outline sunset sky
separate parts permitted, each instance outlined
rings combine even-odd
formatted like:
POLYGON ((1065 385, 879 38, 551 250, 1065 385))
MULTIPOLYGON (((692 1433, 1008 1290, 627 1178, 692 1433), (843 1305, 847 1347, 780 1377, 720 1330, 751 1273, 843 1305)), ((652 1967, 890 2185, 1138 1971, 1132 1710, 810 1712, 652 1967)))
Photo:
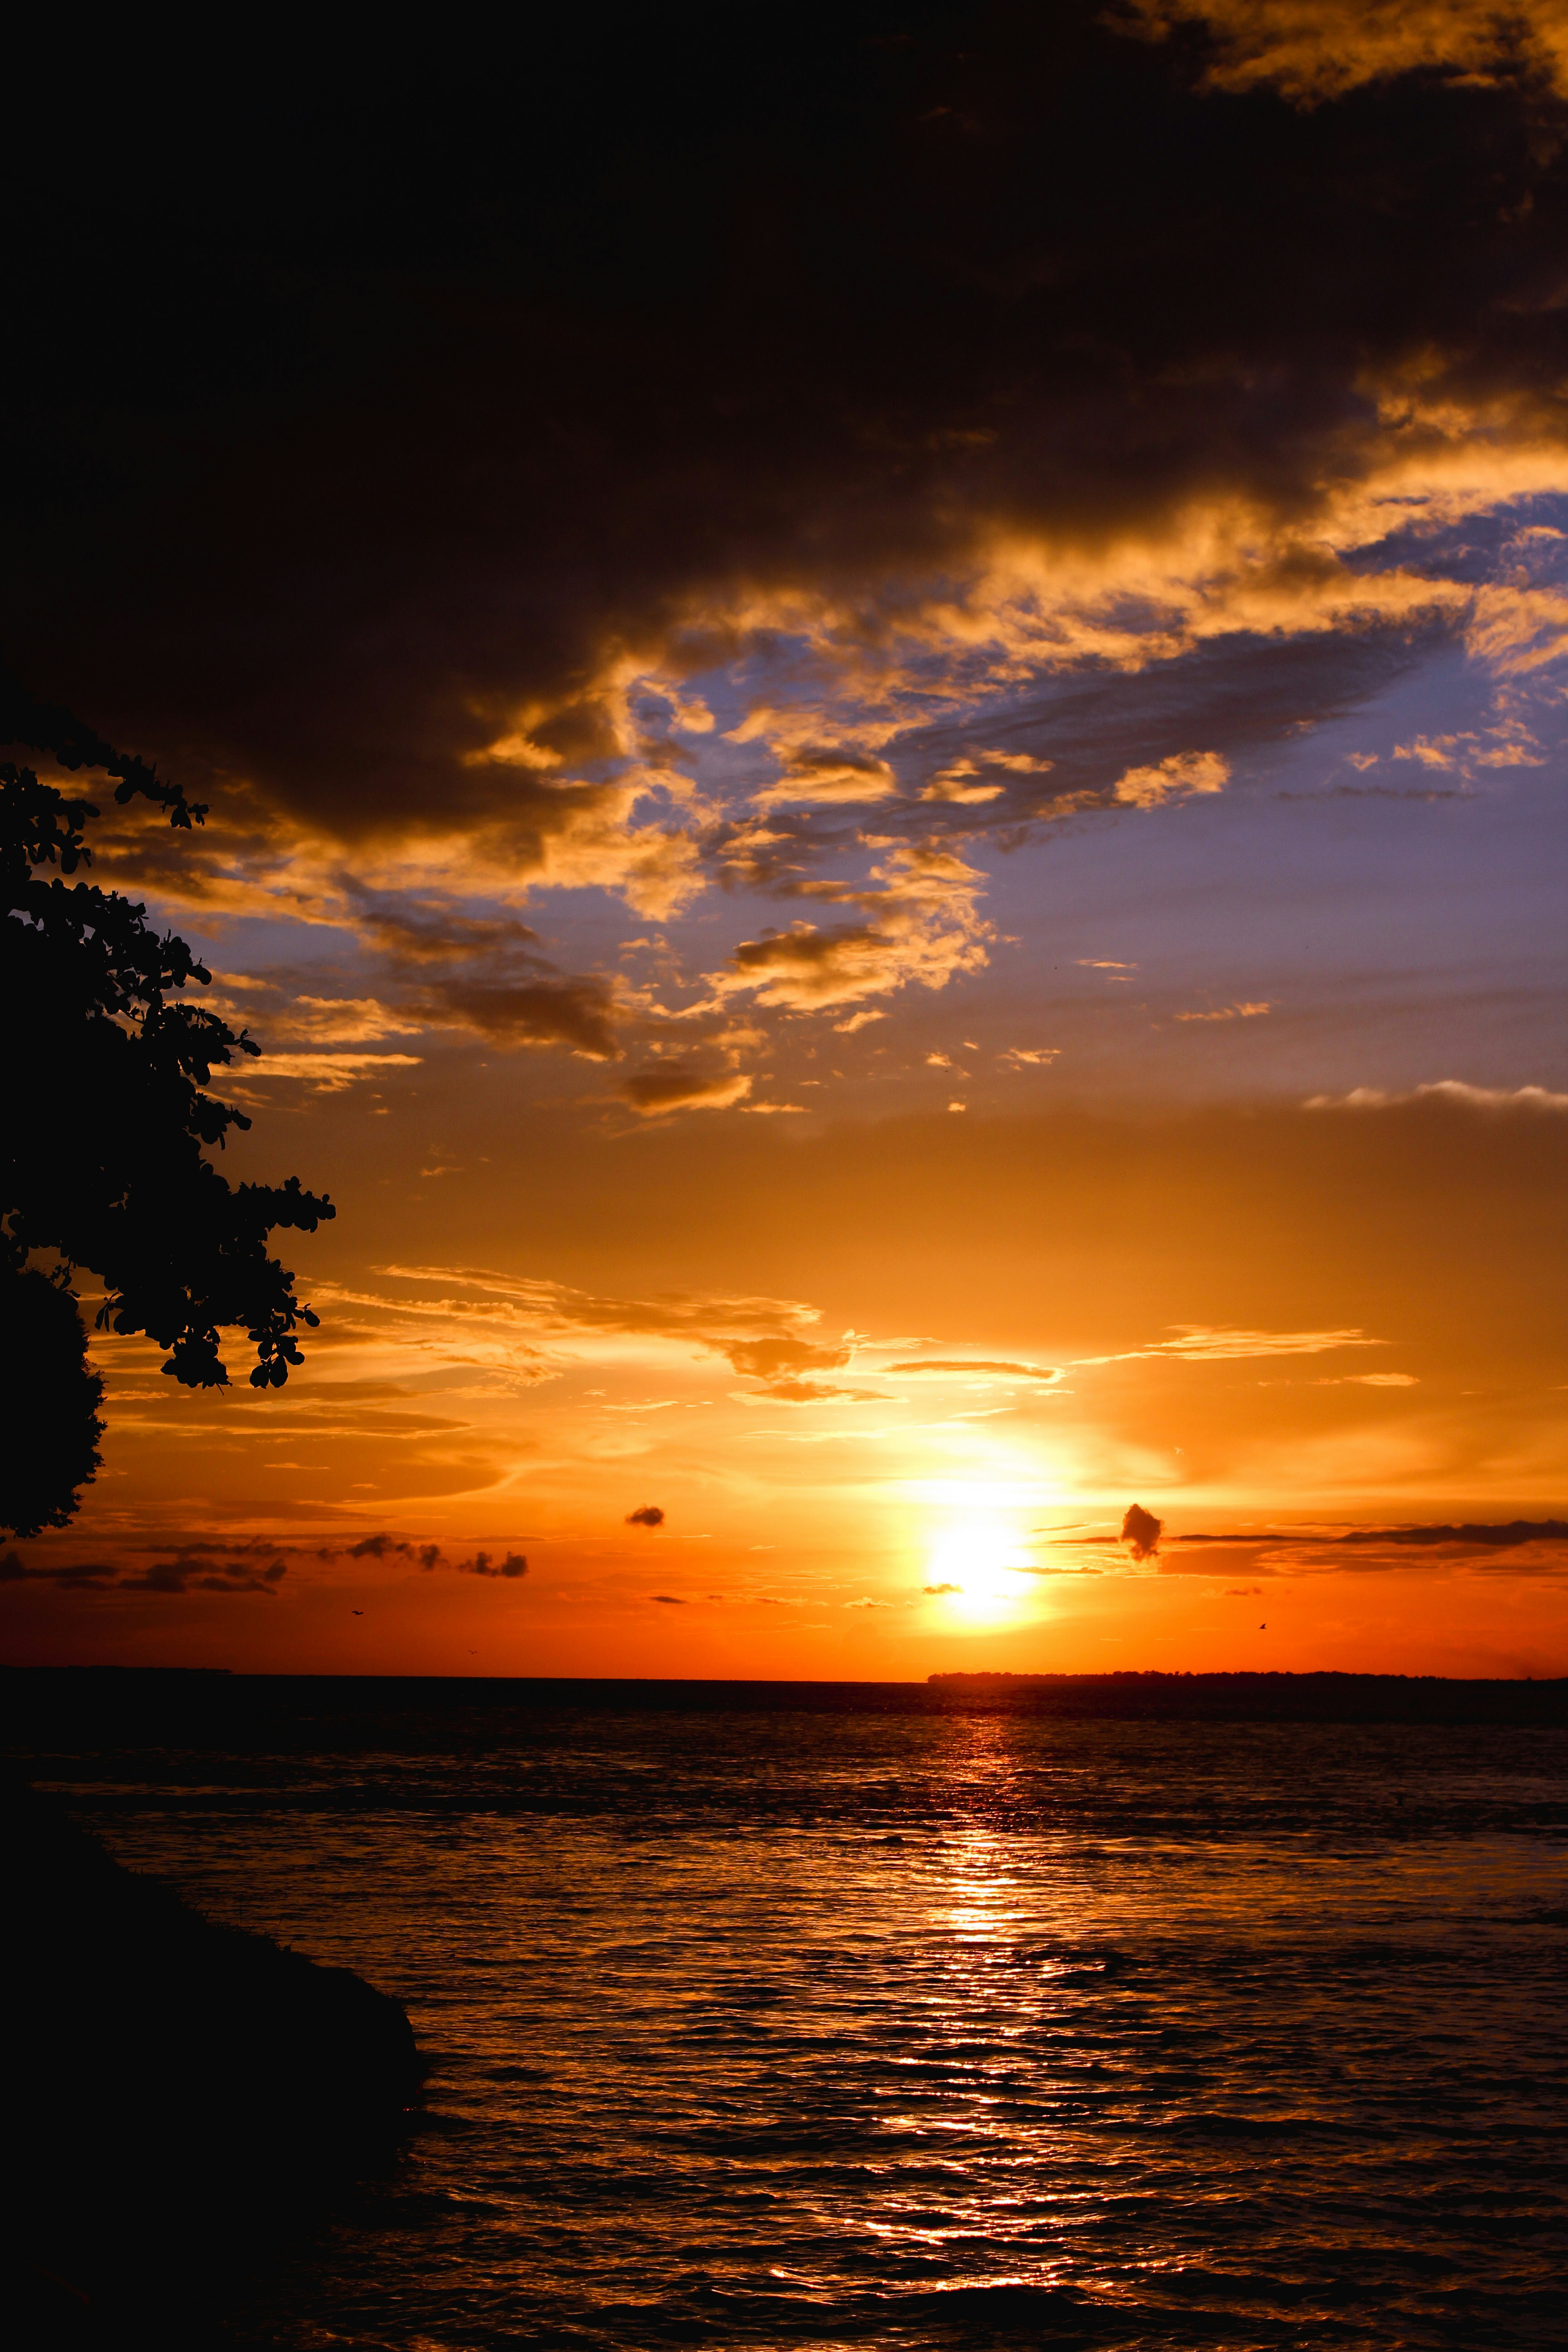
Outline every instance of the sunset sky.
POLYGON ((115 811, 96 868, 201 949, 214 1006, 266 1048, 221 1090, 254 1115, 225 1172, 330 1191, 337 1222, 278 1242, 322 1322, 288 1388, 210 1392, 178 1390, 142 1342, 94 1340, 109 1391, 104 1468, 70 1529, 15 1547, 0 1591, 7 1657, 331 1671, 902 1677, 952 1668, 1278 1667, 1510 1675, 1566 1673, 1564 769, 1568 741, 1568 5, 1437 0, 1125 0, 1127 5, 805 9, 770 29, 703 10, 380 59, 266 58, 198 104, 153 58, 98 58, 74 98, 67 184, 51 121, 20 174, 20 379, 5 392, 16 478, 0 641, 20 676, 211 803, 195 837, 115 811), (114 140, 129 70, 143 95, 133 159, 114 140), (1131 1504, 1163 1523, 1158 1544, 1121 1537, 1131 1504))

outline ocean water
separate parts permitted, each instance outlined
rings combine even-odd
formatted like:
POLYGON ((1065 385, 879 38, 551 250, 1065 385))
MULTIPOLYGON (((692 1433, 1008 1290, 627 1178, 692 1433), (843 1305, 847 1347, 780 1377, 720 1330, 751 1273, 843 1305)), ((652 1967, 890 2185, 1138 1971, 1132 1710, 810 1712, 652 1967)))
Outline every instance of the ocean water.
POLYGON ((1547 1729, 1066 1721, 982 1713, 811 1712, 715 1696, 698 1711, 614 1697, 542 1706, 489 1687, 345 1710, 296 1685, 287 1706, 212 1706, 171 1727, 153 1708, 105 1737, 58 1729, 33 1769, 130 1864, 165 1874, 210 1912, 354 1968, 404 2000, 434 2065, 426 2107, 392 2169, 254 2281, 222 2326, 235 2352, 490 2352, 490 2347, 1545 2347, 1566 2341, 1568 1736, 1547 1729))

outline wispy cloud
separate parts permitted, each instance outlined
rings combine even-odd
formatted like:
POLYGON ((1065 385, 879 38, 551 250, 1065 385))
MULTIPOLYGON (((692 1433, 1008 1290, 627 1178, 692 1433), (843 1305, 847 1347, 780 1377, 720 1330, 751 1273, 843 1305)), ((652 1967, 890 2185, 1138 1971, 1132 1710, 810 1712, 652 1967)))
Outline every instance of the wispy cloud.
POLYGON ((246 1066, 243 1086, 233 1090, 243 1091, 260 1081, 274 1080, 306 1084, 321 1094, 336 1094, 353 1086, 419 1066, 422 1057, 401 1053, 388 1054, 309 1052, 268 1052, 257 1062, 246 1066))
POLYGON ((1568 1094, 1529 1084, 1513 1089, 1481 1087, 1449 1078, 1423 1085, 1400 1092, 1360 1087, 1342 1096, 1321 1095, 1309 1097, 1304 1108, 1312 1110, 1369 1111, 1420 1104, 1446 1105, 1482 1112, 1535 1112, 1560 1115, 1568 1111, 1568 1094))
POLYGON ((1268 1015, 1274 1009, 1269 1002, 1243 1002, 1215 1009, 1178 1012, 1173 1017, 1180 1023, 1221 1023, 1268 1015))
POLYGON ((1176 1360, 1192 1362, 1244 1360, 1247 1359, 1318 1354, 1343 1348, 1388 1345, 1355 1328, 1290 1332, 1263 1331, 1182 1324, 1173 1337, 1113 1355, 1073 1359, 1074 1365, 1085 1367, 1113 1362, 1176 1360))

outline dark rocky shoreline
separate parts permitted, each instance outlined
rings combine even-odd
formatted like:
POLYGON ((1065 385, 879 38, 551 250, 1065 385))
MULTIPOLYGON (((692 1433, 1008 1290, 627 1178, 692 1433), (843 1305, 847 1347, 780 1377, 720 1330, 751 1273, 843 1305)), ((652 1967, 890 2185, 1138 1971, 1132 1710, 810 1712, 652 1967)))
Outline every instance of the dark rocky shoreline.
POLYGON ((404 2009, 347 1969, 322 1967, 274 1941, 206 1920, 163 1883, 123 1868, 52 1801, 15 1781, 0 1791, 0 1827, 11 1923, 0 1946, 7 2028, 3 2199, 5 2274, 0 2317, 16 2352, 80 2346, 195 2347, 219 2342, 225 2279, 268 2234, 307 2227, 366 2173, 384 2168, 419 2094, 422 2068, 404 2009))

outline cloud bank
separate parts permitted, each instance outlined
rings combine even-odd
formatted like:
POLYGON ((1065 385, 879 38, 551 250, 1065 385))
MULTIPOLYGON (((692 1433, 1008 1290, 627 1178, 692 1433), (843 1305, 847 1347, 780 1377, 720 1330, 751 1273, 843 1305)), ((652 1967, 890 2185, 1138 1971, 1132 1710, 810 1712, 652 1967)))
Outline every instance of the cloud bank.
MULTIPOLYGON (((848 1025, 901 991, 950 988, 994 953, 982 856, 1060 818, 1142 814, 1233 789, 1239 764, 1451 643, 1514 695, 1568 648, 1568 599, 1524 545, 1479 573, 1467 527, 1568 488, 1561 260, 1568 222, 1567 34, 1551 0, 1499 12, 1472 0, 1069 0, 1046 10, 917 10, 900 30, 814 14, 717 32, 700 79, 651 19, 603 39, 566 20, 502 33, 481 80, 457 57, 318 53, 306 88, 279 57, 188 100, 155 53, 69 58, 74 136, 109 149, 127 112, 183 158, 177 173, 60 173, 50 125, 17 126, 13 329, 25 349, 53 348, 62 285, 101 350, 158 349, 159 369, 14 370, 3 394, 26 466, 16 486, 0 635, 35 685, 171 764, 216 810, 179 877, 166 845, 121 828, 126 862, 225 908, 336 926, 375 962, 374 1000, 397 1023, 608 1063, 641 1054, 618 1098, 648 1118, 744 1106, 750 1073, 716 1040, 727 1003, 848 1025), (511 907, 472 903, 478 877, 493 898, 584 892, 661 921, 726 890, 779 903, 779 922, 738 919, 724 953, 663 1009, 605 970, 565 969, 511 907), (668 1059, 665 1016, 692 1028, 668 1059)), ((305 1039, 271 1074, 323 1087, 375 1073, 305 1039)), ((1442 762, 1536 758, 1501 703, 1490 748, 1436 747, 1442 762)))

